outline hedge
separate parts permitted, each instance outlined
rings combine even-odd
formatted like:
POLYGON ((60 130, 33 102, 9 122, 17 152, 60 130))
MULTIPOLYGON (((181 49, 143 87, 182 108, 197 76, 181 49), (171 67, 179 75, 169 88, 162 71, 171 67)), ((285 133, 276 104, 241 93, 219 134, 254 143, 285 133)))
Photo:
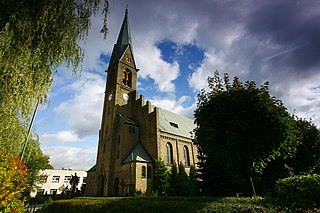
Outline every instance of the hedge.
POLYGON ((303 208, 313 208, 320 207, 320 174, 314 174, 312 175, 302 175, 290 177, 283 179, 278 180, 275 187, 275 196, 280 202, 284 202, 286 206, 290 207, 303 208))

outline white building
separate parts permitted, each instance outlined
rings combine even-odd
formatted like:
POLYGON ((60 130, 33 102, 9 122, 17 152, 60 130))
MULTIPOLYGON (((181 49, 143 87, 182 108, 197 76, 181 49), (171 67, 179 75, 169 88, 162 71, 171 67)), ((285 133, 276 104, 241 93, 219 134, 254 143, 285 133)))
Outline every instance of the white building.
POLYGON ((43 183, 38 183, 35 188, 37 189, 35 191, 31 193, 31 196, 34 196, 39 193, 44 194, 60 194, 64 191, 71 188, 70 179, 71 181, 72 176, 78 175, 76 176, 79 177, 79 182, 76 189, 80 190, 83 184, 87 184, 86 183, 87 172, 82 170, 59 170, 47 169, 45 170, 40 170, 38 175, 43 177, 44 179, 43 183))

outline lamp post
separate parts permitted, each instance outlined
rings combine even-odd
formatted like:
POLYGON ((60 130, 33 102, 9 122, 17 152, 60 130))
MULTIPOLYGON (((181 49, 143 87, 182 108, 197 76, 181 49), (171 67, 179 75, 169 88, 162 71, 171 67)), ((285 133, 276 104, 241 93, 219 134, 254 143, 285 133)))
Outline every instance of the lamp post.
POLYGON ((27 136, 23 146, 22 153, 21 151, 20 158, 22 162, 23 157, 28 141, 31 131, 35 116, 37 112, 37 109, 39 104, 39 100, 38 100, 35 108, 33 113, 31 121, 29 125, 27 136))

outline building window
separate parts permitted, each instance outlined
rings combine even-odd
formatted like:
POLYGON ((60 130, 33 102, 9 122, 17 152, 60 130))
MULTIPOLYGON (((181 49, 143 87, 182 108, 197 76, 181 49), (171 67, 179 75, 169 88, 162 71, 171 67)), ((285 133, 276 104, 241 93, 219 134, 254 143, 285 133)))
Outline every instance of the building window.
POLYGON ((117 152, 117 159, 119 159, 119 149, 117 152))
POLYGON ((169 122, 172 127, 179 128, 178 125, 178 124, 171 122, 169 122))
POLYGON ((147 177, 148 179, 152 178, 152 170, 151 166, 148 166, 147 169, 147 177))
POLYGON ((86 182, 86 177, 83 177, 83 184, 87 183, 86 182))
POLYGON ((171 143, 168 142, 166 145, 166 151, 167 157, 166 155, 167 159, 167 164, 173 164, 173 151, 171 143))
POLYGON ((65 176, 64 179, 64 183, 69 183, 71 179, 71 176, 65 176))
POLYGON ((60 177, 61 176, 53 176, 52 181, 52 183, 59 183, 60 177))
POLYGON ((50 194, 57 194, 57 189, 50 189, 50 194))
POLYGON ((187 146, 185 146, 183 147, 184 155, 184 162, 185 166, 190 166, 190 162, 189 153, 187 146))
POLYGON ((142 170, 141 175, 142 178, 146 178, 146 167, 144 166, 142 166, 142 170))
POLYGON ((135 132, 135 127, 132 127, 132 130, 134 134, 135 132))
POLYGON ((127 86, 131 87, 132 81, 132 75, 130 71, 131 70, 126 69, 123 73, 123 84, 127 86))
POLYGON ((118 146, 120 143, 120 134, 118 137, 118 146))

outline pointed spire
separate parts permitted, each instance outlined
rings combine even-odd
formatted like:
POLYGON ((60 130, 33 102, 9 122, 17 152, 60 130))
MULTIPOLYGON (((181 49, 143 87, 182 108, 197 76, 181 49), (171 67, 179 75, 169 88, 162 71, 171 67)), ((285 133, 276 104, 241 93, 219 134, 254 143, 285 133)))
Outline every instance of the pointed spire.
POLYGON ((119 59, 120 58, 127 47, 129 44, 132 48, 131 44, 132 46, 131 38, 131 34, 129 26, 128 17, 128 8, 126 8, 125 15, 121 28, 115 47, 118 54, 119 59))

